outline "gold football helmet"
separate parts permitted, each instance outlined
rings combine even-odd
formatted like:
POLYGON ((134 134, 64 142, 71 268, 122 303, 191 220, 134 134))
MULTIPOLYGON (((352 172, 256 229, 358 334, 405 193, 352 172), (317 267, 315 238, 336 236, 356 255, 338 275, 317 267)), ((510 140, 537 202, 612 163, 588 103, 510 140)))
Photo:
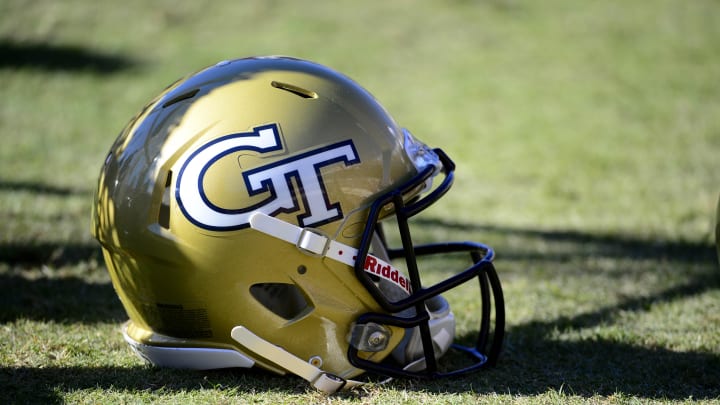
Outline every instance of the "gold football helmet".
POLYGON ((433 377, 462 374, 496 363, 504 334, 504 307, 501 287, 492 263, 493 249, 477 242, 459 242, 413 246, 408 220, 442 197, 453 181, 454 163, 440 150, 427 147, 398 125, 369 93, 350 79, 326 67, 306 61, 283 57, 262 57, 220 62, 171 85, 129 122, 112 147, 101 170, 93 212, 93 234, 101 244, 113 285, 130 319, 123 329, 125 339, 139 356, 158 366, 203 369, 258 366, 281 374, 294 373, 327 393, 359 383, 351 379, 365 372, 391 376, 433 377), (479 280, 478 338, 469 348, 455 344, 455 316, 442 293, 473 280, 479 280), (465 251, 467 267, 432 285, 422 284, 418 258, 465 251), (436 361, 452 347, 472 359, 457 369, 442 368, 436 361), (399 248, 389 248, 380 223, 392 223, 399 248))

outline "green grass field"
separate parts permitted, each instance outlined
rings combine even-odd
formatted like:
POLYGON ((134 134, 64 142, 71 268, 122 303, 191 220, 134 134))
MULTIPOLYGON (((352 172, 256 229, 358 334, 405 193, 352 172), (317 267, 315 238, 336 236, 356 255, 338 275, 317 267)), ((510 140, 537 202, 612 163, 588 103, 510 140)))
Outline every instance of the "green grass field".
POLYGON ((720 178, 720 3, 712 0, 612 0, 606 1, 528 0, 352 2, 186 1, 6 1, 0 2, 0 336, 0 403, 587 403, 720 402, 720 280, 713 233, 720 178), (183 75, 223 59, 262 54, 285 54, 314 60, 342 71, 370 90, 414 134, 429 144, 442 147, 458 164, 456 187, 415 224, 425 240, 468 239, 483 241, 497 249, 496 265, 505 289, 508 325, 504 352, 497 367, 460 379, 433 381, 398 380, 328 397, 311 390, 302 379, 245 370, 201 372, 155 369, 143 365, 130 351, 118 330, 126 316, 111 286, 97 245, 89 233, 90 206, 97 176, 107 150, 126 121, 163 88, 183 75))

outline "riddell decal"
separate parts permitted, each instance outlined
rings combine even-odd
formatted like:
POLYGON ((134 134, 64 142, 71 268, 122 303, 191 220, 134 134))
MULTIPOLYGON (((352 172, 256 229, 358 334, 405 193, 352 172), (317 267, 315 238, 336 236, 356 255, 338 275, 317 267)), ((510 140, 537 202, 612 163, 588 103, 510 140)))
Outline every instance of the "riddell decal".
POLYGON ((251 132, 227 135, 213 140, 199 147, 188 155, 178 175, 176 190, 176 200, 186 218, 201 228, 217 231, 229 231, 249 227, 249 216, 257 211, 273 216, 277 214, 298 212, 298 222, 301 227, 318 226, 343 218, 341 206, 328 195, 321 173, 323 167, 334 165, 350 166, 361 162, 351 139, 291 156, 267 165, 246 170, 241 174, 245 184, 237 184, 246 189, 249 197, 262 196, 262 200, 252 205, 232 207, 216 205, 208 196, 204 188, 205 179, 210 167, 227 155, 254 152, 261 154, 283 150, 278 124, 255 127, 251 132))
POLYGON ((373 256, 368 255, 365 261, 364 268, 365 272, 373 274, 391 282, 401 288, 409 294, 412 294, 412 290, 410 280, 397 269, 391 265, 373 256))

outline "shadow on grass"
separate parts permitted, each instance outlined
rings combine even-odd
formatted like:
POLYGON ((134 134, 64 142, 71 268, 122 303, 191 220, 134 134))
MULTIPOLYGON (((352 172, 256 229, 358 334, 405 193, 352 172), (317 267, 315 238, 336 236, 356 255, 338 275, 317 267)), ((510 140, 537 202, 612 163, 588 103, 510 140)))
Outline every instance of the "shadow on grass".
MULTIPOLYGON (((439 393, 458 392, 536 395, 555 390, 584 397, 620 395, 635 396, 644 399, 708 399, 720 397, 720 356, 715 353, 674 351, 661 347, 631 345, 618 336, 617 340, 594 335, 589 339, 563 340, 554 338, 558 331, 578 331, 603 325, 622 313, 643 311, 655 305, 689 298, 720 289, 720 274, 717 270, 714 249, 707 244, 658 240, 646 241, 628 236, 596 235, 573 231, 545 231, 442 223, 442 225, 479 232, 493 232, 543 243, 572 243, 568 255, 582 258, 600 254, 629 261, 646 260, 691 266, 695 269, 685 280, 653 294, 640 297, 627 297, 614 304, 577 314, 512 326, 508 330, 505 348, 497 367, 467 377, 432 381, 395 380, 389 384, 394 388, 439 393)), ((307 385, 298 378, 282 378, 251 370, 231 370, 207 372, 110 367, 81 367, 59 368, 3 367, 0 373, 0 392, 31 402, 62 402, 59 393, 82 389, 122 390, 130 392, 199 390, 209 388, 234 388, 239 394, 263 389, 297 394, 305 392, 307 385)), ((1 312, 0 321, 5 322, 24 317, 40 320, 95 322, 99 321, 122 322, 125 315, 110 285, 89 283, 81 278, 42 278, 31 280, 20 274, 0 275, 1 312)), ((43 252, 55 249, 65 249, 54 261, 64 264, 100 259, 97 248, 87 246, 49 246, 16 246, 0 248, 0 262, 40 266, 48 259, 43 252)), ((503 259, 527 260, 527 253, 501 246, 503 259)), ((550 257, 540 257, 544 262, 566 260, 553 250, 550 257)), ((427 226, 440 225, 435 221, 427 226)))
POLYGON ((0 40, 0 69, 9 68, 42 70, 47 71, 87 71, 102 74, 111 74, 133 66, 136 62, 126 57, 118 55, 101 52, 78 46, 53 44, 39 42, 17 41, 5 38, 0 40))
POLYGON ((527 395, 540 394, 552 389, 585 397, 620 394, 655 399, 707 399, 720 397, 720 355, 704 352, 679 352, 660 347, 637 346, 623 342, 621 336, 616 339, 593 336, 588 339, 565 341, 552 338, 559 331, 577 331, 602 325, 624 312, 645 310, 653 305, 684 299, 720 288, 720 279, 713 274, 697 278, 686 284, 676 286, 647 297, 630 298, 615 305, 603 307, 593 311, 544 321, 534 321, 513 327, 508 330, 505 348, 496 368, 449 383, 441 382, 426 389, 442 392, 455 385, 468 386, 478 393, 494 392, 527 395))
POLYGON ((75 244, 68 244, 44 242, 32 243, 0 243, 0 263, 16 266, 32 267, 49 266, 57 268, 65 266, 70 266, 85 262, 92 261, 98 263, 102 261, 102 253, 99 245, 75 244))
POLYGON ((28 279, 20 275, 0 275, 0 323, 12 322, 18 319, 26 319, 45 322, 50 321, 61 323, 70 322, 96 323, 101 322, 123 322, 127 317, 110 283, 90 283, 81 278, 73 277, 28 279))
POLYGON ((269 390, 298 394, 305 393, 308 389, 304 381, 297 378, 280 377, 256 369, 235 369, 200 371, 169 369, 162 369, 140 365, 133 367, 46 367, 42 368, 22 367, 0 367, 0 400, 4 403, 65 403, 61 393, 87 389, 92 390, 102 389, 116 394, 135 393, 147 400, 157 394, 158 399, 173 393, 213 389, 218 390, 233 390, 240 400, 243 393, 269 390))
POLYGON ((717 262, 717 254, 710 242, 705 243, 692 241, 670 240, 640 238, 630 235, 606 234, 591 233, 573 230, 546 230, 517 228, 489 225, 470 224, 443 220, 434 218, 430 219, 422 218, 415 221, 418 226, 431 228, 435 227, 460 231, 514 237, 529 241, 541 241, 551 246, 567 245, 567 249, 554 249, 553 251, 531 252, 514 249, 498 249, 502 260, 534 260, 546 262, 564 262, 577 257, 590 257, 600 255, 604 257, 613 257, 631 260, 649 259, 658 261, 665 260, 673 262, 700 263, 717 262))
POLYGON ((55 186, 37 182, 17 181, 13 181, 4 179, 0 179, 0 191, 9 192, 26 192, 45 195, 62 197, 71 196, 78 196, 89 195, 89 191, 72 188, 55 186))
POLYGON ((119 322, 127 318, 103 267, 95 267, 103 261, 99 245, 44 243, 22 244, 0 244, 0 263, 10 266, 13 270, 0 274, 0 322, 11 322, 20 318, 38 321, 71 322, 119 322), (69 275, 58 274, 58 268, 71 267, 84 267, 69 275), (92 282, 82 275, 92 273, 98 278, 104 280, 92 282))
MULTIPOLYGON (((527 395, 541 394, 551 389, 585 397, 620 394, 655 399, 707 399, 720 397, 720 356, 716 353, 685 351, 673 351, 663 347, 630 345, 622 336, 605 338, 592 333, 589 339, 565 340, 555 338, 559 332, 567 334, 610 324, 625 313, 646 311, 656 305, 689 299, 720 288, 720 273, 717 268, 717 254, 712 243, 640 238, 630 235, 597 234, 568 230, 551 230, 521 229, 489 225, 474 225, 434 219, 418 219, 417 225, 430 228, 442 228, 491 235, 509 246, 498 246, 499 261, 512 268, 524 268, 527 263, 537 263, 540 267, 554 269, 565 277, 584 277, 589 259, 606 258, 617 264, 618 269, 602 270, 602 274, 612 283, 613 279, 627 276, 628 272, 639 274, 674 269, 681 280, 653 294, 642 296, 627 296, 616 303, 585 312, 517 325, 508 328, 504 350, 496 368, 454 381, 438 381, 423 385, 423 389, 438 392, 466 391, 463 387, 472 387, 472 391, 480 393, 494 392, 527 395), (508 238, 516 239, 512 244, 508 238)), ((498 270, 502 279, 504 266, 499 263, 498 270)), ((687 339, 698 338, 687 333, 687 339)))

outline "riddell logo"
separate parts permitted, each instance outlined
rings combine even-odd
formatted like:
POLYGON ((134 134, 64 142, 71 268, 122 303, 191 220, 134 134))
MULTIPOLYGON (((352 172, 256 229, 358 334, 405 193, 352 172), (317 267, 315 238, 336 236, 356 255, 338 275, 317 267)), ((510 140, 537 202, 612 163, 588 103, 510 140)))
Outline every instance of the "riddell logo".
POLYGON ((389 281, 400 287, 409 294, 412 294, 412 291, 409 279, 403 275, 400 271, 389 264, 375 257, 368 255, 365 261, 364 270, 369 273, 373 274, 389 281))

